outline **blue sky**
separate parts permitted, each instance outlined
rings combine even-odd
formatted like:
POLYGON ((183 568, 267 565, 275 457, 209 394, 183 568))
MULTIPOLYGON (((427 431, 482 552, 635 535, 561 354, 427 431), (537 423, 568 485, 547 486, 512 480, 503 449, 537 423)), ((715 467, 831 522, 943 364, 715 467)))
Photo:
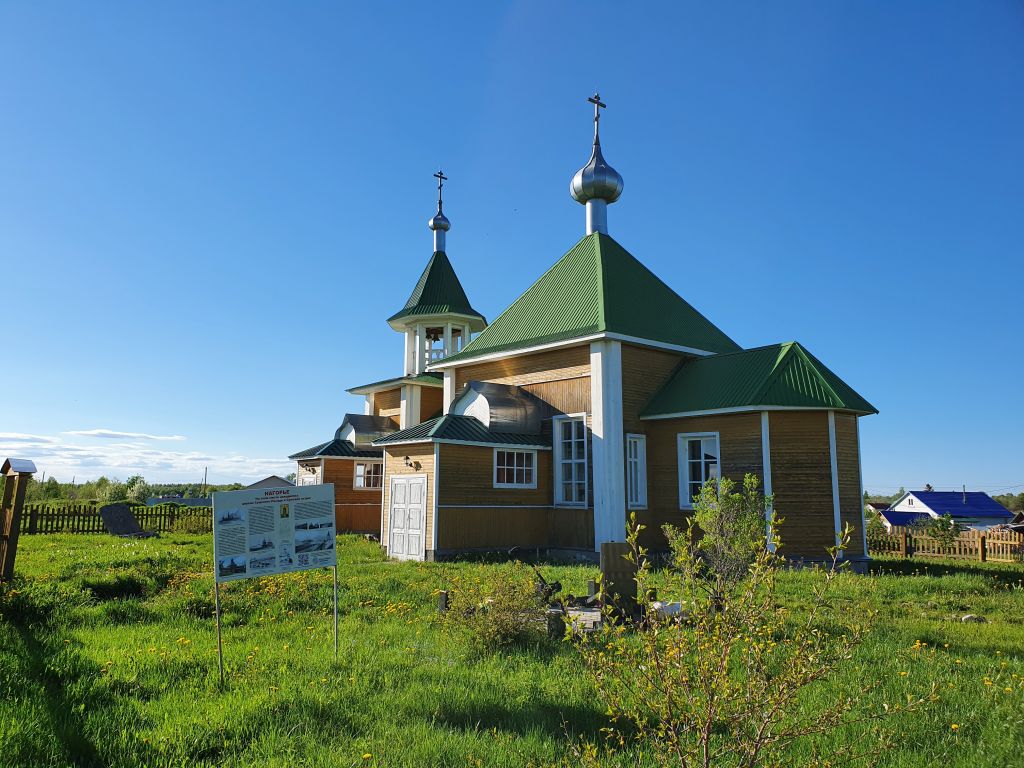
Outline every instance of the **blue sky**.
POLYGON ((862 420, 865 485, 875 491, 923 486, 1024 490, 1022 292, 1024 279, 1024 9, 1008 0, 982 3, 516 3, 415 4, 265 3, 5 3, 0 6, 0 230, 6 358, 1 381, 0 454, 27 455, 60 480, 142 472, 150 481, 197 480, 208 465, 212 481, 230 481, 290 470, 286 455, 331 437, 344 412, 362 407, 344 388, 402 372, 402 340, 383 321, 403 304, 430 252, 435 169, 447 172, 448 253, 474 305, 493 318, 581 236, 585 214, 567 193, 569 178, 588 157, 591 123, 586 97, 598 88, 609 106, 601 127, 606 158, 625 176, 625 192, 608 213, 611 234, 744 347, 796 338, 877 406, 882 414, 862 420))

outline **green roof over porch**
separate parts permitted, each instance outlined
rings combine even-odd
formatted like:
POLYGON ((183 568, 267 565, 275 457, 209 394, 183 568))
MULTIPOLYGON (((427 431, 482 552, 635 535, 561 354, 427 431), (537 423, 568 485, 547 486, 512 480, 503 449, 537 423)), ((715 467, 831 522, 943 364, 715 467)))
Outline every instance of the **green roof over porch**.
POLYGON ((460 352, 443 360, 439 367, 489 354, 520 349, 603 333, 612 333, 709 353, 733 352, 741 348, 607 234, 595 233, 585 236, 509 307, 460 352))
POLYGON ((788 342, 733 353, 687 360, 651 400, 641 414, 641 418, 654 419, 709 411, 752 410, 765 407, 772 408, 830 409, 850 411, 862 415, 878 413, 876 409, 797 342, 788 342))

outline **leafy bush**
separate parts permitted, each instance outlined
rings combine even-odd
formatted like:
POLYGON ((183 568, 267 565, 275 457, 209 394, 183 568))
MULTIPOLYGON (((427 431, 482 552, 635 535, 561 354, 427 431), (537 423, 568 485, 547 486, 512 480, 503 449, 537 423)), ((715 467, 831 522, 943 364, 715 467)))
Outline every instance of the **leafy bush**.
POLYGON ((919 525, 931 538, 935 539, 943 550, 951 549, 965 528, 948 513, 938 517, 920 521, 919 525))
POLYGON ((171 532, 185 534, 207 534, 211 533, 211 515, 207 514, 203 515, 196 515, 189 514, 182 516, 175 517, 171 532))
POLYGON ((519 563, 507 568, 480 568, 454 577, 449 586, 449 607, 440 620, 448 631, 464 636, 476 653, 487 653, 519 647, 535 647, 547 642, 547 608, 539 597, 532 573, 519 563))
MULTIPOLYGON (((875 613, 862 606, 853 610, 832 594, 841 570, 836 561, 840 548, 848 543, 849 528, 830 551, 831 567, 819 570, 812 592, 799 605, 785 609, 776 596, 776 574, 783 562, 767 544, 765 510, 771 503, 758 492, 758 478, 748 475, 740 492, 728 478, 706 484, 695 502, 695 513, 684 530, 664 527, 671 547, 671 566, 667 574, 655 574, 638 539, 642 527, 632 518, 628 535, 642 614, 635 623, 625 623, 608 610, 602 627, 591 635, 569 631, 612 721, 606 729, 608 751, 636 748, 657 766, 777 766, 785 753, 808 755, 801 765, 831 765, 853 762, 878 752, 885 743, 885 732, 876 727, 860 728, 861 739, 848 739, 839 747, 821 744, 831 734, 854 723, 869 723, 923 705, 924 699, 867 712, 861 703, 876 684, 866 681, 852 689, 836 689, 823 698, 802 695, 809 687, 826 683, 859 646, 875 613), (658 577, 660 594, 681 601, 681 613, 659 612, 648 596, 658 577)), ((574 745, 571 764, 600 765, 603 758, 597 744, 584 740, 574 745)), ((775 550, 782 545, 769 512, 775 550)))

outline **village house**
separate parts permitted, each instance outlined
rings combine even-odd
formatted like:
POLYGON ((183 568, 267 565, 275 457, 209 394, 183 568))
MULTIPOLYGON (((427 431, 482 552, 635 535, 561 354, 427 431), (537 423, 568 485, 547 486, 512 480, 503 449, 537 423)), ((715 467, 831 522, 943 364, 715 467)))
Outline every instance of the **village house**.
POLYGON ((846 524, 856 531, 843 555, 854 560, 866 557, 858 418, 878 411, 797 341, 745 349, 689 304, 608 234, 607 209, 622 194, 623 178, 604 160, 599 136, 600 100, 595 94, 592 155, 571 181, 570 192, 586 211, 586 234, 490 324, 470 303, 445 251, 450 223, 442 211, 443 174, 438 173, 438 213, 428 222, 434 238, 433 253, 405 306, 387 321, 404 336, 404 375, 347 390, 365 398, 364 415, 346 414, 333 439, 295 455, 298 483, 335 483, 338 529, 376 533, 391 557, 420 560, 515 547, 591 557, 603 542, 624 540, 630 514, 645 526, 644 539, 650 546, 663 546, 662 524, 683 525, 701 483, 727 476, 740 483, 746 473, 757 474, 783 520, 778 532, 787 556, 821 559, 846 524))
POLYGON ((901 526, 919 524, 926 519, 936 519, 948 514, 963 528, 983 530, 999 525, 1012 523, 1013 514, 984 492, 969 492, 965 489, 961 491, 908 491, 881 514, 888 530, 894 525, 901 526))

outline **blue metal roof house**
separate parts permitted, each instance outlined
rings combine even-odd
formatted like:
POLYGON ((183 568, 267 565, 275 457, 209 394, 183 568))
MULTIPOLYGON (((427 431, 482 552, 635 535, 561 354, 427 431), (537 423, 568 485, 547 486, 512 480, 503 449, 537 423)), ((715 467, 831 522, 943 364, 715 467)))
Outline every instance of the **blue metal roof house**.
POLYGON ((984 492, 930 491, 912 491, 905 494, 882 513, 891 525, 906 525, 913 524, 914 520, 910 515, 920 519, 924 516, 935 518, 948 514, 961 525, 967 528, 983 530, 997 525, 1010 523, 1013 517, 1012 513, 984 492), (911 522, 896 522, 896 519, 905 519, 911 522))

